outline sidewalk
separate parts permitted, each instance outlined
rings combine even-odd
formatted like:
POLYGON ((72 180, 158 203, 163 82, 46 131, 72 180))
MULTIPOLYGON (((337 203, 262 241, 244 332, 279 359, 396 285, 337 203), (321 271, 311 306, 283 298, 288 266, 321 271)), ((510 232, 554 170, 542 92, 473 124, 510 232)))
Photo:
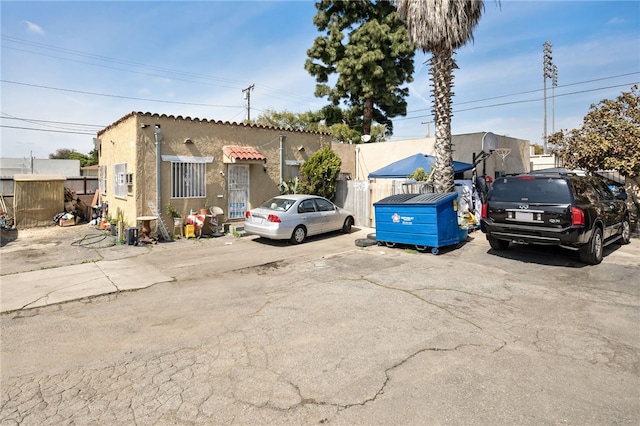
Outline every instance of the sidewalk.
MULTIPOLYGON (((316 257, 323 246, 316 244, 303 244, 299 246, 290 246, 285 243, 276 243, 272 246, 253 243, 253 236, 239 238, 229 235, 217 238, 186 239, 146 246, 115 245, 100 238, 105 233, 91 228, 76 227, 41 230, 30 230, 17 240, 0 249, 0 313, 39 307, 101 295, 146 288, 156 284, 178 280, 198 279, 202 277, 203 263, 207 264, 206 269, 213 269, 220 273, 262 265, 287 259, 303 259, 307 256, 316 257), (78 246, 77 241, 99 241, 97 248, 78 246)), ((347 236, 349 240, 366 237, 373 230, 363 227, 347 236)), ((335 235, 326 239, 327 245, 338 247, 335 235)), ((328 253, 336 248, 325 248, 328 253)), ((348 249, 355 248, 350 242, 348 249)))
POLYGON ((145 288, 158 283, 171 281, 174 279, 162 273, 155 268, 133 259, 121 259, 101 261, 8 275, 2 277, 0 300, 0 312, 6 312, 44 306, 99 295, 104 295, 124 291, 145 288))

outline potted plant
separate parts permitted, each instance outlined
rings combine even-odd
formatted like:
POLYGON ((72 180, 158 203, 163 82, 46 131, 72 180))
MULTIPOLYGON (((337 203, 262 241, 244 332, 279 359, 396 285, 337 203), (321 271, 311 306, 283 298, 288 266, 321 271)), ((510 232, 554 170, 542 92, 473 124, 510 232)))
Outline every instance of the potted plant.
POLYGON ((173 218, 174 224, 174 237, 176 233, 177 228, 178 230, 182 229, 183 223, 183 219, 180 213, 174 208, 170 202, 166 205, 166 214, 172 218, 173 218))
POLYGON ((166 204, 166 214, 172 218, 180 218, 182 217, 180 213, 174 208, 170 202, 166 204))

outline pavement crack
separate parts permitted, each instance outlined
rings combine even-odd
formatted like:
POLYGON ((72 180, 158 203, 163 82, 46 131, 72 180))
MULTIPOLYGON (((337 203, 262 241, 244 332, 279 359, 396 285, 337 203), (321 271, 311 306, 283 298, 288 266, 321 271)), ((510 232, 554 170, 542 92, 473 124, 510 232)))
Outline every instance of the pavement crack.
POLYGON ((367 282, 378 287, 401 292, 411 296, 425 303, 435 307, 445 312, 451 316, 457 319, 467 323, 480 330, 482 330, 482 327, 470 320, 462 317, 456 314, 449 309, 445 306, 436 303, 427 299, 416 294, 412 291, 406 289, 390 286, 385 285, 378 283, 371 279, 361 275, 360 280, 367 282))
POLYGON ((115 287, 116 291, 116 293, 120 293, 121 291, 117 285, 116 284, 104 270, 105 269, 102 269, 98 262, 94 262, 95 266, 99 269, 106 279, 115 287))

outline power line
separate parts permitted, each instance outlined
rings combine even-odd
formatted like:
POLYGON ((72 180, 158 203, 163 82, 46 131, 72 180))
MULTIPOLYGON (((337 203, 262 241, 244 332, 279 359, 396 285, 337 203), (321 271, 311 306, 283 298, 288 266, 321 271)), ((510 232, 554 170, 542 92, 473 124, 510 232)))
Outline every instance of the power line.
POLYGON ((239 106, 220 105, 196 103, 173 101, 162 100, 142 98, 133 97, 100 93, 77 90, 60 88, 26 83, 0 79, 1 82, 25 86, 67 92, 89 95, 106 97, 115 98, 135 100, 151 102, 174 104, 197 106, 229 108, 243 108, 245 107, 239 106))
MULTIPOLYGON (((453 113, 457 113, 487 108, 492 108, 502 106, 518 104, 525 103, 537 102, 542 101, 541 97, 536 99, 532 99, 515 101, 495 104, 485 105, 463 109, 458 109, 453 111, 453 113)), ((580 91, 572 92, 556 95, 554 97, 560 97, 579 94, 608 89, 622 87, 629 87, 635 84, 640 84, 640 82, 633 82, 629 83, 592 89, 588 89, 580 91)), ((410 117, 399 118, 393 120, 400 121, 409 120, 427 117, 431 116, 428 114, 426 115, 421 115, 410 117)))
POLYGON ((42 129, 30 128, 15 126, 0 125, 0 127, 15 129, 23 130, 40 131, 47 132, 60 133, 73 134, 92 135, 96 135, 96 133, 83 132, 67 131, 62 130, 42 129))
POLYGON ((6 119, 19 120, 34 123, 34 124, 41 123, 47 123, 67 125, 77 126, 92 127, 103 128, 108 126, 106 125, 100 125, 92 124, 78 123, 68 122, 56 121, 36 119, 24 118, 16 117, 6 113, 2 112, 0 113, 7 115, 7 117, 0 117, 2 119, 6 119))
MULTIPOLYGON (((236 86, 213 84, 213 86, 232 88, 237 89, 246 84, 241 81, 182 71, 173 69, 154 66, 137 62, 119 59, 55 46, 26 40, 10 36, 2 35, 1 38, 16 43, 28 45, 33 47, 56 51, 63 53, 110 63, 116 63, 127 66, 133 66, 163 72, 169 74, 181 75, 205 80, 226 82, 231 83, 236 83, 236 86)), ((151 74, 133 70, 128 70, 105 65, 71 59, 44 53, 31 51, 8 46, 3 47, 27 53, 45 56, 94 66, 126 72, 159 77, 167 77, 163 75, 151 74)), ((313 99, 315 102, 317 99, 303 96, 262 85, 259 85, 261 89, 272 92, 291 99, 297 99, 307 101, 313 99)), ((175 80, 198 84, 209 84, 204 82, 169 77, 175 80)))
MULTIPOLYGON (((633 72, 612 76, 599 78, 595 79, 572 83, 566 84, 560 86, 556 86, 556 88, 563 88, 578 85, 590 83, 600 81, 640 74, 640 70, 635 72, 633 72)), ((492 97, 468 101, 462 102, 457 103, 457 105, 463 105, 472 103, 481 102, 519 95, 535 93, 544 91, 542 89, 536 89, 532 90, 510 94, 501 95, 492 97)), ((425 108, 409 111, 407 113, 411 113, 430 110, 432 108, 425 108)))

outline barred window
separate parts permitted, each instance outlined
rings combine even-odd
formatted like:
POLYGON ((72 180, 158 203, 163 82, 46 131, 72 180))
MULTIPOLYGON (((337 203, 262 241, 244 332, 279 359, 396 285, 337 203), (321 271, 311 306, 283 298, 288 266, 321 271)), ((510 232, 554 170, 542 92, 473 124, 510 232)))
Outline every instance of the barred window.
POLYGON ((206 197, 206 164, 202 162, 174 162, 171 163, 171 198, 181 198, 206 197))
POLYGON ((125 198, 126 196, 126 184, 127 164, 125 163, 114 164, 114 197, 125 198))

